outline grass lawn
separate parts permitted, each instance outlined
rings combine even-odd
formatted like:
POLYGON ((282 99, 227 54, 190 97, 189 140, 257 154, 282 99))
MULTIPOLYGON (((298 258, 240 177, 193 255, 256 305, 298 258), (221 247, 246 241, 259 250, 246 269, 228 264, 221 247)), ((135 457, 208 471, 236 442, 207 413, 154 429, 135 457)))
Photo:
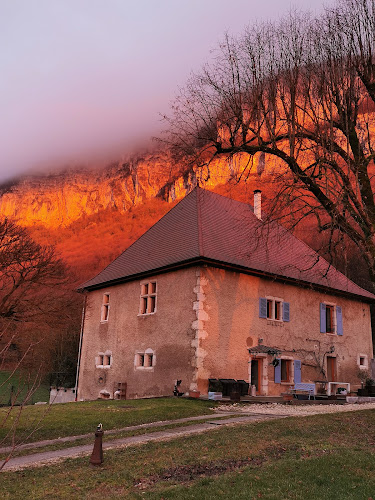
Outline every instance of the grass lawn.
MULTIPOLYGON (((0 405, 8 405, 12 399, 18 402, 22 402, 27 394, 29 385, 26 379, 22 379, 18 373, 17 373, 10 377, 10 372, 0 371, 0 405)), ((45 402, 49 402, 49 387, 45 384, 40 384, 30 397, 29 404, 33 404, 40 401, 45 402)), ((35 380, 30 380, 31 386, 35 380)))
MULTIPOLYGON (((169 420, 212 413, 214 402, 175 398, 155 398, 153 399, 131 400, 101 400, 89 402, 82 402, 59 404, 48 406, 28 406, 22 409, 21 417, 17 427, 17 438, 22 441, 24 437, 28 435, 31 429, 37 428, 28 442, 89 433, 94 432, 98 424, 102 422, 104 430, 113 429, 157 421, 169 420)), ((16 407, 4 425, 0 426, 0 439, 1 447, 11 443, 6 436, 11 426, 17 417, 18 408, 16 407)), ((2 421, 9 408, 0 408, 0 422, 2 421)))
POLYGON ((216 429, 203 435, 187 437, 167 442, 155 442, 145 445, 113 450, 105 452, 104 464, 98 468, 88 465, 88 458, 70 459, 62 464, 14 472, 1 472, 0 494, 3 499, 33 498, 74 499, 80 498, 101 499, 129 498, 164 499, 209 499, 213 498, 250 499, 333 499, 366 499, 375 498, 375 432, 374 428, 375 410, 353 412, 284 419, 216 429))

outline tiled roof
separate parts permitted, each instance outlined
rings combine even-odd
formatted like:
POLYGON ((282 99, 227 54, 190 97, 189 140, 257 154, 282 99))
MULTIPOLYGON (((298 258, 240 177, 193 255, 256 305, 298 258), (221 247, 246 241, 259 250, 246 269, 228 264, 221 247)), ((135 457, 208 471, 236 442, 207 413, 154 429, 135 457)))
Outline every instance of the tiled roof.
POLYGON ((201 261, 215 265, 229 266, 247 272, 296 281, 309 285, 313 285, 370 299, 375 299, 374 295, 358 286, 333 267, 309 247, 276 222, 264 223, 253 214, 253 208, 248 205, 199 188, 195 189, 165 215, 106 268, 95 277, 82 285, 80 289, 94 289, 152 273, 155 274, 173 267, 201 261))

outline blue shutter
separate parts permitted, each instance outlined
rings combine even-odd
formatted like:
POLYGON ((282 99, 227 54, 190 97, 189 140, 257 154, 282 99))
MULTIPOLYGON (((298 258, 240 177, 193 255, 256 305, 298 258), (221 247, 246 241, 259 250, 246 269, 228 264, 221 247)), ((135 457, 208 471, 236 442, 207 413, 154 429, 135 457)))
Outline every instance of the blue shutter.
POLYGON ((262 318, 267 318, 267 299, 265 298, 259 298, 259 317, 262 318))
POLYGON ((278 359, 279 362, 277 366, 275 366, 275 383, 281 383, 281 359, 278 359))
POLYGON ((342 313, 342 309, 340 306, 336 306, 336 311, 337 329, 337 335, 343 335, 343 330, 342 313))
POLYGON ((320 306, 320 332, 322 333, 326 333, 326 305, 323 303, 321 303, 320 306))
POLYGON ((284 302, 283 305, 283 321, 285 322, 289 322, 290 320, 290 304, 288 302, 284 302))
POLYGON ((299 360, 294 360, 294 383, 297 384, 297 383, 301 383, 302 379, 301 374, 301 361, 299 360))

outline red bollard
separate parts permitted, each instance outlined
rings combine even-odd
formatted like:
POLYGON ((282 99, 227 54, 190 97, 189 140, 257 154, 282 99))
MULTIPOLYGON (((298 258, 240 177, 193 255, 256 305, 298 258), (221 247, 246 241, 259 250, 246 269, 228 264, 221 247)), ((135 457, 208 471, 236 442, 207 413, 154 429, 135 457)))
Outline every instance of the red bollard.
POLYGON ((93 451, 90 460, 90 464, 97 465, 101 465, 103 462, 103 458, 102 439, 104 432, 102 429, 102 424, 99 424, 95 433, 95 439, 93 451))

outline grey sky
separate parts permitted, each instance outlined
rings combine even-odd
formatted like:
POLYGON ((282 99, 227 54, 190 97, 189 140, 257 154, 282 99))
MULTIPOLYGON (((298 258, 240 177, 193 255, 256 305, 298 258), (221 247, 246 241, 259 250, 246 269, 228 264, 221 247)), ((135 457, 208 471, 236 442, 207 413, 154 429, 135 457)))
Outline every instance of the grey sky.
POLYGON ((191 0, 0 0, 0 180, 40 165, 51 166, 58 163, 104 156, 111 152, 126 151, 157 133, 160 126, 159 112, 166 112, 178 86, 182 86, 192 70, 196 70, 210 58, 210 50, 216 46, 226 30, 233 34, 240 33, 245 26, 257 20, 276 18, 289 10, 291 5, 320 12, 323 4, 332 6, 332 0, 191 0))

